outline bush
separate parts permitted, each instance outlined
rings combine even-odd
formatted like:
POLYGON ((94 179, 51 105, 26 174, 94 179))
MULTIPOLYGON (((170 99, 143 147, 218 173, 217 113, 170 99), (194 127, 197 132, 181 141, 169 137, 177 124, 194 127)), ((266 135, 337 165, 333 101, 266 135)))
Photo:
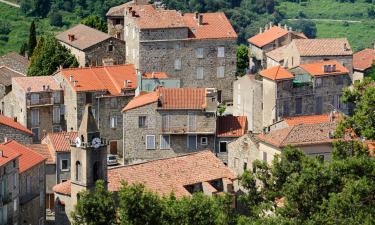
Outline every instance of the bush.
POLYGON ((0 41, 2 41, 7 42, 9 39, 7 35, 0 34, 0 41))
POLYGON ((9 34, 11 31, 11 27, 9 23, 2 21, 0 21, 0 34, 5 35, 5 36, 9 34))
POLYGON ((59 27, 63 26, 63 20, 62 15, 58 12, 53 12, 52 14, 51 12, 50 19, 50 25, 59 27))

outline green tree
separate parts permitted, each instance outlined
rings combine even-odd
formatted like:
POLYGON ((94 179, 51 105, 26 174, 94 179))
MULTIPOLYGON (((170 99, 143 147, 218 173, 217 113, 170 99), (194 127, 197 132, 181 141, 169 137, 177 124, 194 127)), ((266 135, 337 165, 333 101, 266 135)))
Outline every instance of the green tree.
POLYGON ((35 21, 32 21, 31 25, 30 26, 29 37, 28 46, 27 44, 28 50, 28 57, 31 57, 37 44, 36 30, 35 21))
POLYGON ((85 25, 101 31, 107 33, 107 25, 105 21, 103 19, 96 15, 90 15, 82 20, 81 23, 85 25))
POLYGON ((50 21, 50 25, 60 27, 64 25, 63 20, 63 18, 60 12, 52 12, 49 17, 50 21))
POLYGON ((96 182, 95 189, 92 191, 85 191, 80 193, 80 198, 74 210, 71 215, 73 219, 73 224, 78 225, 82 224, 93 225, 112 225, 117 223, 116 216, 116 209, 115 202, 113 197, 113 193, 107 191, 105 185, 104 181, 100 180, 96 182))
POLYGON ((364 74, 366 75, 364 76, 371 77, 372 80, 375 81, 375 63, 374 61, 371 67, 371 68, 368 73, 364 74))
POLYGON ((21 0, 20 3, 21 7, 21 11, 28 15, 30 15, 38 17, 42 17, 42 18, 46 17, 49 12, 51 5, 51 0, 21 0))
POLYGON ((46 38, 42 37, 38 39, 37 45, 30 60, 30 65, 27 72, 28 76, 35 76, 52 75, 61 65, 63 68, 78 67, 78 63, 75 57, 70 52, 70 51, 63 46, 53 37, 47 36, 46 38))
POLYGON ((245 75, 246 71, 249 67, 249 56, 248 47, 244 45, 241 45, 237 47, 236 55, 237 59, 237 74, 238 76, 242 76, 245 75))

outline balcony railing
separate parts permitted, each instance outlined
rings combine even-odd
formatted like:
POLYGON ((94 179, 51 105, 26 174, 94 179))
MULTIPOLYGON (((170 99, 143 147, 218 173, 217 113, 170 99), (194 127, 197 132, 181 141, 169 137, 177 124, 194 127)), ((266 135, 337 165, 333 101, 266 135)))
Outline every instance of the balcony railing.
POLYGON ((60 104, 60 101, 59 100, 55 100, 52 96, 51 98, 42 98, 34 100, 28 99, 27 100, 27 105, 28 107, 43 106, 51 105, 56 104, 60 104))
POLYGON ((175 126, 173 127, 162 127, 161 130, 162 133, 171 134, 190 134, 188 133, 195 134, 193 133, 197 134, 201 133, 202 134, 208 134, 215 133, 215 129, 212 129, 212 131, 205 127, 197 128, 198 127, 180 126, 175 126))

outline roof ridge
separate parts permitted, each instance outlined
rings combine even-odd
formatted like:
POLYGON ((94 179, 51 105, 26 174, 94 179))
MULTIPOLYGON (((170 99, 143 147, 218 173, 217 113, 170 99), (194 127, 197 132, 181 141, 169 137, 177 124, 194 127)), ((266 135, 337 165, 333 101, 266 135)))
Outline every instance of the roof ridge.
POLYGON ((115 87, 119 93, 121 93, 121 89, 118 85, 117 83, 109 72, 107 68, 108 67, 103 67, 104 70, 111 81, 112 83, 115 87))

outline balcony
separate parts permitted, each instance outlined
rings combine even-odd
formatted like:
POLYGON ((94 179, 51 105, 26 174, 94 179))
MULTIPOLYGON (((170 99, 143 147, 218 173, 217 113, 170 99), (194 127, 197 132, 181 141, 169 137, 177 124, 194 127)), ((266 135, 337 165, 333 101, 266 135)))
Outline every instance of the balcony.
POLYGON ((174 127, 162 127, 161 132, 165 134, 214 134, 215 132, 215 130, 210 131, 208 128, 203 128, 197 129, 196 127, 182 126, 176 126, 174 127))
POLYGON ((54 101, 56 100, 52 97, 48 98, 42 98, 33 100, 27 99, 27 100, 26 104, 28 108, 36 107, 47 106, 51 106, 55 104, 60 104, 60 101, 54 101))

